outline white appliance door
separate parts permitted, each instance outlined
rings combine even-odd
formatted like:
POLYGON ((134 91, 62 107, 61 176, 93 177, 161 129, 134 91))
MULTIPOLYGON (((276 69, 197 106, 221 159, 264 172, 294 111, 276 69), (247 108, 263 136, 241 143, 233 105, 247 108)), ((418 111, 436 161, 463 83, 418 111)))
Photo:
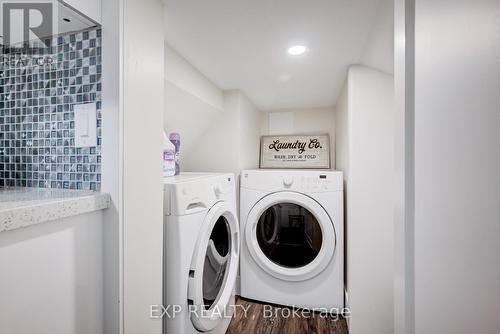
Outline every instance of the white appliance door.
POLYGON ((319 274, 327 267, 335 252, 336 240, 334 225, 330 217, 321 205, 311 198, 303 194, 294 192, 276 192, 263 197, 250 211, 245 225, 244 236, 246 246, 254 261, 265 271, 274 277, 289 281, 300 281, 309 279, 319 274))
POLYGON ((191 310, 191 320, 195 328, 202 332, 209 331, 215 328, 230 309, 229 301, 233 293, 237 274, 240 238, 238 221, 234 212, 225 202, 218 202, 209 211, 202 226, 194 253, 190 273, 189 271, 188 303, 191 310))

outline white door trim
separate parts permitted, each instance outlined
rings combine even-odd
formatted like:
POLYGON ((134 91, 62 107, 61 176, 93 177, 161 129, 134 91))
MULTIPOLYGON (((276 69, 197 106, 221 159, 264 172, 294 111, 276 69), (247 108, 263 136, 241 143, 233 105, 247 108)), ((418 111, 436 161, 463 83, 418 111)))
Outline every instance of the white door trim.
POLYGON ((415 65, 414 55, 415 43, 415 0, 395 0, 394 5, 395 55, 395 109, 395 178, 394 243, 394 326, 396 334, 415 334, 414 291, 414 195, 415 190, 414 179, 414 97, 415 93, 414 84, 415 75, 414 71, 415 65))

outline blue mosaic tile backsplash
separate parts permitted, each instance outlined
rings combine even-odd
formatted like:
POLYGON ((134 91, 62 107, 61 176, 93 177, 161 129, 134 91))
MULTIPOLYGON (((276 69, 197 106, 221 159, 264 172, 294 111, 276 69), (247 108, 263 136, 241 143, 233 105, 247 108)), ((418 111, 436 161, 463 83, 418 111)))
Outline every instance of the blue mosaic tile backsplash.
POLYGON ((31 53, 1 49, 0 62, 0 186, 9 186, 100 190, 101 184, 101 52, 101 31, 98 29, 59 36, 54 39, 53 45, 47 52, 31 53), (75 148, 75 129, 73 106, 82 103, 97 103, 97 147, 75 148))

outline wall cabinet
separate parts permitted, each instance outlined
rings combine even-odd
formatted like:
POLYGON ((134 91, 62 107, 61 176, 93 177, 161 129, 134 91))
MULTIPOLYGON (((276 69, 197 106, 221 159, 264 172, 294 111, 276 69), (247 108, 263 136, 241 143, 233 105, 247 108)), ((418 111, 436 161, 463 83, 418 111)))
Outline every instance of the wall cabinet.
POLYGON ((102 20, 101 15, 101 0, 66 0, 62 1, 59 1, 73 8, 98 23, 101 23, 102 20))
MULTIPOLYGON (((96 26, 96 23, 101 24, 101 0, 67 0, 63 1, 55 1, 54 4, 57 4, 57 14, 58 18, 57 27, 57 31, 53 32, 56 35, 61 35, 69 32, 73 32, 91 28, 96 26)), ((9 34, 10 38, 10 46, 18 47, 29 40, 23 40, 23 27, 22 20, 17 15, 11 16, 11 20, 17 23, 10 26, 9 34)), ((2 24, 0 24, 0 44, 4 46, 7 42, 6 33, 4 33, 2 24)), ((29 41, 37 41, 38 39, 31 36, 29 41)), ((45 38, 50 36, 41 36, 45 38)), ((9 11, 9 15, 12 15, 9 11)))

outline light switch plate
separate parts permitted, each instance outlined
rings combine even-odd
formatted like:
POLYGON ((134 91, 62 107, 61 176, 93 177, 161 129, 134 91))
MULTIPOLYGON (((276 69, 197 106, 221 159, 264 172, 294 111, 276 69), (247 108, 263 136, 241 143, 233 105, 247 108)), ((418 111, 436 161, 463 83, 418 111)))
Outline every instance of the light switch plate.
POLYGON ((84 104, 74 105, 75 134, 75 147, 93 147, 97 146, 97 128, 96 107, 96 103, 90 103, 84 104))

